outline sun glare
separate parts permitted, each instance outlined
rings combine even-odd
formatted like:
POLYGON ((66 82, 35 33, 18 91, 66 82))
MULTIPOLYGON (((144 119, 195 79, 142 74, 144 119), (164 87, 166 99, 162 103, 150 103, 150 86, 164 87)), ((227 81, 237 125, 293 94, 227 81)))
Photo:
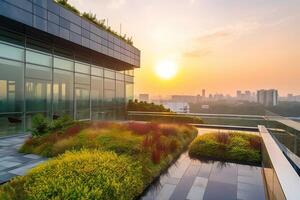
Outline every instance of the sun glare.
POLYGON ((170 79, 174 77, 176 75, 177 71, 177 66, 175 62, 169 60, 165 60, 158 63, 155 68, 156 73, 160 78, 165 79, 170 79))

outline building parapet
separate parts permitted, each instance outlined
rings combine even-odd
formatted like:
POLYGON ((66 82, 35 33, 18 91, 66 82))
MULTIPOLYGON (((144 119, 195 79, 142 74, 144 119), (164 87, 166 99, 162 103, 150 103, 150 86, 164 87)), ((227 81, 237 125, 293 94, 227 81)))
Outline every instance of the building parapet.
POLYGON ((81 46, 95 51, 102 54, 122 61, 134 67, 140 67, 140 52, 138 49, 107 31, 98 27, 84 18, 58 4, 52 0, 35 1, 29 0, 0 0, 0 15, 28 26, 34 28, 63 39, 81 46))
POLYGON ((269 199, 284 199, 295 200, 300 199, 300 193, 299 188, 300 182, 300 178, 279 147, 265 126, 258 126, 259 131, 262 138, 262 164, 264 176, 266 184, 266 188, 268 192, 269 199))

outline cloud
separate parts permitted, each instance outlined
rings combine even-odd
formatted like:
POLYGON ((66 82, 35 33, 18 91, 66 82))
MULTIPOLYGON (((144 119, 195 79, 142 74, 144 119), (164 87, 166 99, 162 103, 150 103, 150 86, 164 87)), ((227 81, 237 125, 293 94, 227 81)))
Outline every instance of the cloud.
POLYGON ((126 0, 109 0, 108 3, 109 1, 108 6, 110 8, 115 8, 115 9, 119 8, 125 4, 126 2, 126 0))
POLYGON ((183 53, 183 56, 189 58, 197 58, 204 57, 212 53, 211 52, 211 51, 207 49, 192 49, 194 50, 187 51, 183 53))
POLYGON ((215 40, 217 39, 224 38, 228 37, 232 35, 232 33, 228 32, 225 30, 219 30, 221 31, 217 31, 201 35, 194 39, 194 41, 198 42, 209 41, 215 40))
POLYGON ((188 49, 184 50, 182 54, 184 57, 189 58, 199 58, 207 56, 211 54, 215 51, 216 48, 224 46, 229 43, 239 38, 243 35, 255 30, 259 28, 261 25, 255 22, 245 22, 241 23, 236 24, 223 27, 219 27, 214 29, 208 30, 199 34, 195 37, 191 38, 189 43, 193 45, 188 49))

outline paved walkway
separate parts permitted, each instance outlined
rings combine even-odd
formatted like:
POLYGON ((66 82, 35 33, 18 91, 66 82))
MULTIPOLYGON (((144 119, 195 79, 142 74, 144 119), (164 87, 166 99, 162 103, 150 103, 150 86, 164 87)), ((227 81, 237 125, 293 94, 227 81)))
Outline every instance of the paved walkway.
POLYGON ((196 160, 191 160, 186 152, 179 159, 174 165, 170 167, 167 173, 161 177, 156 183, 152 185, 140 200, 199 200, 203 199, 207 200, 214 199, 232 200, 236 199, 241 200, 265 199, 265 194, 262 176, 260 167, 255 167, 230 163, 213 162, 207 163, 196 160))
MULTIPOLYGON (((227 200, 232 200, 236 199, 241 200, 265 199, 265 194, 262 174, 262 170, 260 167, 256 167, 231 163, 211 162, 203 162, 198 160, 194 160, 190 158, 187 152, 182 154, 175 164, 174 164, 168 169, 167 173, 161 176, 158 181, 151 186, 140 199, 141 200, 213 200, 218 199, 227 200)), ((198 134, 200 135, 215 130, 209 129, 198 129, 198 134)))
POLYGON ((6 182, 12 178, 13 177, 19 175, 24 175, 27 171, 29 169, 44 161, 46 159, 36 155, 30 154, 26 154, 18 153, 18 150, 20 147, 24 142, 28 136, 24 135, 20 135, 22 136, 15 136, 4 138, 0 138, 0 184, 6 182))

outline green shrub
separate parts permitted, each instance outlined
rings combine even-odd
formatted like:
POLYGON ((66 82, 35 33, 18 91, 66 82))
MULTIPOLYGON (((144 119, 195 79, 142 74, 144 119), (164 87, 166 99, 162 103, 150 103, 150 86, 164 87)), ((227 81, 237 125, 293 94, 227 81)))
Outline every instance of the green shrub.
POLYGON ((71 125, 75 123, 73 119, 67 115, 62 116, 57 119, 53 120, 52 121, 48 119, 41 114, 38 114, 34 116, 32 120, 32 126, 31 133, 32 131, 32 136, 39 136, 44 135, 50 132, 52 132, 66 128, 71 125))
POLYGON ((223 161, 242 163, 259 165, 261 162, 261 154, 260 150, 252 147, 254 145, 256 147, 261 144, 257 142, 260 141, 260 137, 255 135, 235 132, 236 133, 210 133, 199 136, 193 141, 189 148, 189 153, 191 157, 202 159, 222 160, 223 161), (251 145, 250 141, 254 141, 255 144, 251 145))
POLYGON ((67 126, 72 124, 73 123, 74 123, 73 119, 69 116, 68 115, 64 115, 56 119, 49 123, 49 129, 50 131, 54 131, 65 128, 67 126))
POLYGON ((20 193, 24 194, 25 199, 39 200, 58 199, 79 199, 122 200, 129 200, 133 199, 142 192, 143 188, 142 173, 142 168, 140 163, 127 156, 119 156, 115 153, 109 152, 93 151, 84 150, 77 152, 68 152, 65 154, 38 166, 32 170, 24 177, 13 180, 13 182, 22 182, 22 187, 18 187, 17 190, 11 188, 12 182, 1 188, 3 194, 9 197, 14 197, 20 193))
POLYGON ((77 13, 75 14, 80 14, 80 13, 75 7, 68 3, 68 0, 56 0, 56 2, 60 4, 66 8, 67 9, 71 11, 77 13))
POLYGON ((47 118, 45 118, 42 114, 38 114, 34 116, 33 115, 32 122, 32 134, 33 136, 37 136, 42 135, 48 132, 49 130, 49 122, 47 118))

